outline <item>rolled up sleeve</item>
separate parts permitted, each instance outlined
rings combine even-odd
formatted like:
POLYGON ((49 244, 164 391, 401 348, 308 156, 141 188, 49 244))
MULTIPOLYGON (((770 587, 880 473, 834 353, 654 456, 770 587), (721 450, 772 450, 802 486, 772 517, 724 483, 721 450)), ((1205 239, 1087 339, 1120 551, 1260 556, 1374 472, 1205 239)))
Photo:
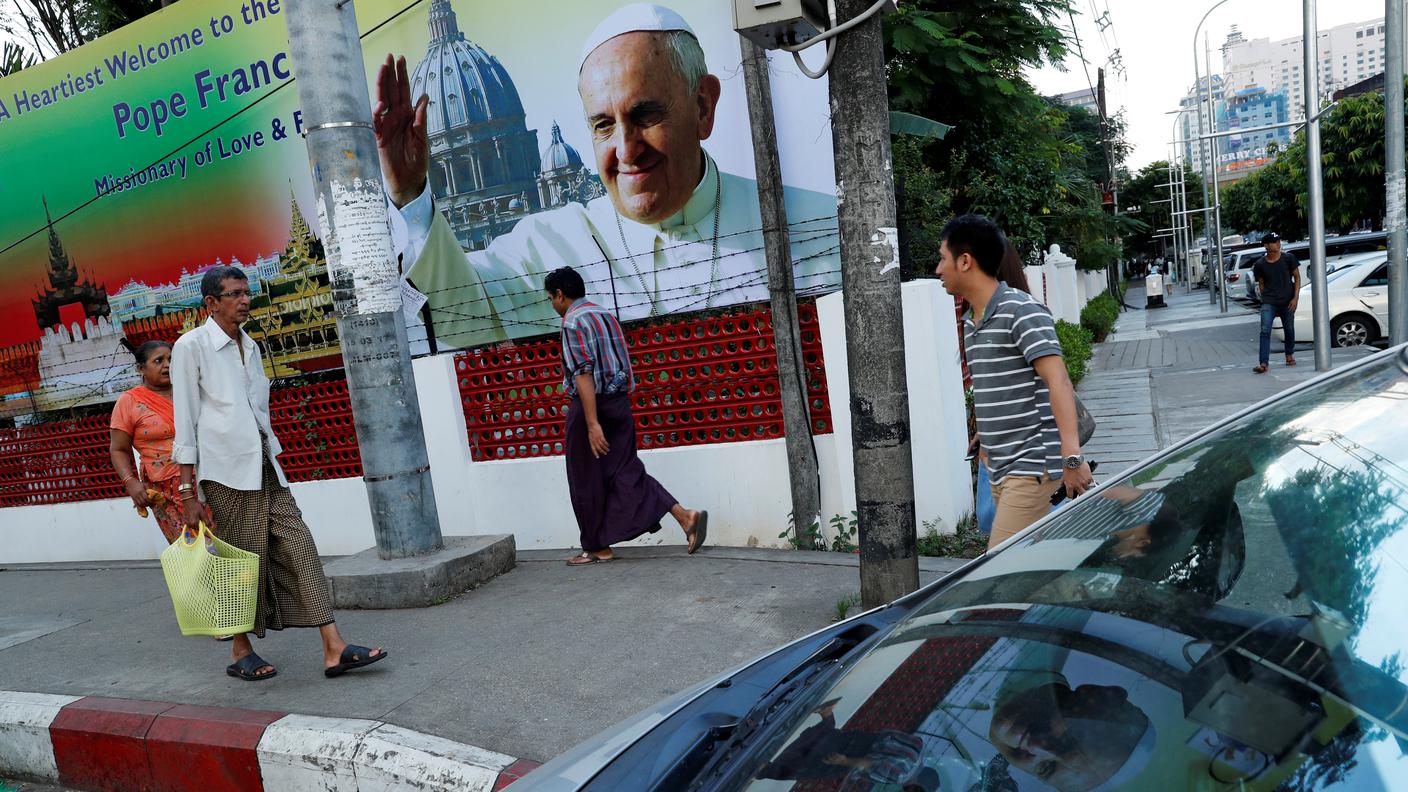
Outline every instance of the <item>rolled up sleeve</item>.
POLYGON ((182 338, 174 347, 170 370, 175 427, 175 434, 172 449, 172 460, 178 464, 198 464, 198 442, 196 428, 200 412, 199 389, 199 355, 193 337, 190 343, 181 344, 182 338))

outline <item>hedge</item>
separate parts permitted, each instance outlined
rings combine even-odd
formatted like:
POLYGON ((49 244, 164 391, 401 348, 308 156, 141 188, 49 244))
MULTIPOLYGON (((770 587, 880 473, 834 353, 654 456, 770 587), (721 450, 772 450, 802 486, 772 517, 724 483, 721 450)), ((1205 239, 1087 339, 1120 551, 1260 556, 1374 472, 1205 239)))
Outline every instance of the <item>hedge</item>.
POLYGON ((1112 294, 1105 292, 1090 301, 1080 313, 1080 325, 1091 332, 1094 342, 1102 342, 1113 329, 1119 313, 1119 304, 1112 294))
POLYGON ((1056 324, 1056 330, 1069 376, 1073 386, 1078 384, 1087 372, 1088 364, 1093 354, 1092 345, 1093 341, 1092 334, 1087 328, 1059 319, 1056 324))

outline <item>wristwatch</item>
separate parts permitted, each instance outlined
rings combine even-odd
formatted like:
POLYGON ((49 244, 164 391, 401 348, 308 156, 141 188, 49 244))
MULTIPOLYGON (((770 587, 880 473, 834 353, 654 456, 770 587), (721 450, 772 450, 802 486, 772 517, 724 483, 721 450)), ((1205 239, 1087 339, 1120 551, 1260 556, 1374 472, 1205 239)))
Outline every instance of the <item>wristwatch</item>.
POLYGON ((1085 460, 1083 455, 1078 454, 1076 455, 1068 455, 1063 458, 1063 465, 1066 470, 1077 470, 1084 464, 1085 460))

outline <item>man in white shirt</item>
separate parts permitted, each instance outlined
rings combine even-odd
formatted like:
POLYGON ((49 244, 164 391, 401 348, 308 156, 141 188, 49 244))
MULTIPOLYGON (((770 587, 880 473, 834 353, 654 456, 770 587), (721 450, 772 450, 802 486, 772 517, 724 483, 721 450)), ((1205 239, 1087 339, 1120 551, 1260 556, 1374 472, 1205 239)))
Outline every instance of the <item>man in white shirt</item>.
MULTIPOLYGON (((171 369, 175 425, 172 460, 180 465, 182 483, 178 486, 187 525, 194 530, 200 522, 202 492, 225 542, 259 556, 259 596, 253 633, 263 639, 266 629, 318 627, 322 635, 325 674, 330 677, 385 659, 386 651, 346 644, 335 625, 326 578, 312 537, 291 494, 277 458, 282 449, 272 429, 269 411, 270 383, 263 369, 260 350, 241 326, 249 319, 250 293, 247 276, 237 267, 215 267, 205 273, 200 286, 209 317, 204 324, 182 335, 174 345, 171 369)), ((234 637, 228 675, 248 681, 266 680, 278 672, 254 653, 247 634, 234 637)))
MULTIPOLYGON (((703 50, 686 21, 671 9, 639 3, 616 10, 588 36, 579 61, 578 88, 599 174, 608 195, 584 205, 573 203, 527 217, 484 250, 464 253, 445 219, 433 208, 428 181, 427 96, 412 101, 405 61, 388 56, 378 75, 378 103, 373 114, 386 190, 404 218, 409 239, 402 253, 408 279, 428 297, 435 338, 445 344, 463 347, 554 331, 558 319, 539 286, 547 272, 571 265, 621 321, 765 299, 767 277, 756 181, 721 171, 701 143, 712 135, 722 83, 707 71, 703 50)), ((814 290, 840 281, 835 196, 792 188, 784 191, 798 291, 814 290)))

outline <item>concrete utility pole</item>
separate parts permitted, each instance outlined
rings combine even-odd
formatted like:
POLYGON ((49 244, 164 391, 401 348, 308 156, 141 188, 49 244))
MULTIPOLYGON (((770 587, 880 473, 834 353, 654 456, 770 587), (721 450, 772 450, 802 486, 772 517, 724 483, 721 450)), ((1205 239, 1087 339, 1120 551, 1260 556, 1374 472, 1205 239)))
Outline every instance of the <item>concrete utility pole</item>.
POLYGON ((744 37, 740 37, 766 256, 774 342, 780 384, 795 536, 799 548, 810 549, 811 529, 821 530, 819 474, 807 396, 807 382, 797 317, 797 304, 788 219, 785 204, 766 52, 744 37))
POLYGON ((1303 9, 1303 87, 1305 102, 1308 193, 1307 214, 1309 225, 1309 276, 1312 288, 1312 308, 1315 366, 1317 371, 1329 371, 1331 367, 1326 265, 1324 243, 1324 203, 1319 108, 1319 82, 1318 31, 1316 0, 1304 0, 1303 9))
POLYGON ((284 5, 315 192, 317 212, 329 261, 337 321, 378 552, 382 560, 429 554, 443 547, 416 388, 401 310, 400 280, 393 248, 377 149, 372 128, 364 64, 353 4, 319 0, 292 0, 284 5))
POLYGON ((1404 12, 1402 0, 1386 0, 1385 24, 1386 204, 1385 228, 1389 235, 1388 300, 1389 327, 1385 328, 1393 345, 1408 341, 1408 267, 1405 263, 1405 243, 1408 239, 1408 217, 1405 212, 1404 54, 1404 12))
MULTIPOLYGON (((881 22, 877 15, 838 37, 829 82, 840 235, 860 550, 862 603, 866 607, 876 606, 918 588, 915 506, 900 283, 901 279, 881 22)), ((851 20, 874 4, 869 0, 835 0, 838 19, 851 20)))

